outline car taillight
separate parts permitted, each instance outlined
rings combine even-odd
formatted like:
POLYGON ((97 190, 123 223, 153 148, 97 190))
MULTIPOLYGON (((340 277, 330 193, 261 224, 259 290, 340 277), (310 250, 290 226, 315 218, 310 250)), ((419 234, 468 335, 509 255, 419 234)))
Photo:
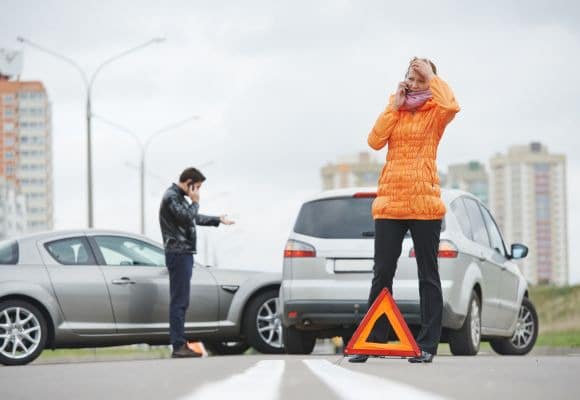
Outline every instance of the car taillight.
POLYGON ((358 192, 353 195, 354 198, 373 198, 377 197, 377 193, 375 192, 358 192))
MULTIPOLYGON (((448 240, 442 240, 439 245, 438 258, 457 258, 458 254, 458 250, 454 243, 448 240)), ((414 249, 412 247, 409 253, 409 257, 415 257, 416 255, 414 249)))
POLYGON ((306 243, 290 239, 288 241, 284 250, 284 258, 312 257, 316 257, 316 251, 314 247, 306 243))

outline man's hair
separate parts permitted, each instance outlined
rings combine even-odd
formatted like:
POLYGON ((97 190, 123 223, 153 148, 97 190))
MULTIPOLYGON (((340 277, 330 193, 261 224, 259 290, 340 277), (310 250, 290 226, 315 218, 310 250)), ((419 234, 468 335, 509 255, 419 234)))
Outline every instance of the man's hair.
POLYGON ((184 170, 181 174, 179 178, 180 182, 187 182, 185 181, 190 180, 194 183, 203 182, 207 179, 206 178, 199 170, 193 167, 189 167, 184 170))

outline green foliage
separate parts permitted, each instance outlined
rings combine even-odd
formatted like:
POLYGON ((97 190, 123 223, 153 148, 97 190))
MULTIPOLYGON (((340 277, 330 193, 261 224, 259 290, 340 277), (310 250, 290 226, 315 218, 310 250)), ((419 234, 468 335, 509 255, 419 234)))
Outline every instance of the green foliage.
POLYGON ((555 332, 550 332, 541 334, 538 338, 537 343, 538 346, 565 347, 580 347, 580 330, 573 330, 575 331, 555 332))
POLYGON ((555 287, 553 286, 539 286, 530 288, 530 297, 535 306, 539 316, 540 326, 540 333, 546 333, 552 331, 567 331, 580 330, 580 286, 555 287))

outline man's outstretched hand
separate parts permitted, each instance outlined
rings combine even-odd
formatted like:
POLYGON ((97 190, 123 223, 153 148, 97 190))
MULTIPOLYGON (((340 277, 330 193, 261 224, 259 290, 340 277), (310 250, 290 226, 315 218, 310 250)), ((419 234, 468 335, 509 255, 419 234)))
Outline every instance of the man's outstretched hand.
POLYGON ((236 223, 232 220, 229 220, 226 215, 221 215, 220 218, 220 222, 225 225, 232 225, 236 223))

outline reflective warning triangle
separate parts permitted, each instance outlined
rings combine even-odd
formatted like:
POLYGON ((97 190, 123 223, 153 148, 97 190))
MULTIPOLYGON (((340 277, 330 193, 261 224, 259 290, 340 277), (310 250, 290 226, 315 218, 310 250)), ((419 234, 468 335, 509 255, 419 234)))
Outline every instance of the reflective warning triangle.
POLYGON ((368 355, 399 356, 405 357, 420 356, 420 351, 417 344, 400 312, 388 290, 384 288, 374 302, 353 335, 344 351, 345 355, 361 354, 368 355), (376 343, 367 341, 370 334, 376 322, 382 315, 386 316, 399 341, 394 343, 376 343))

